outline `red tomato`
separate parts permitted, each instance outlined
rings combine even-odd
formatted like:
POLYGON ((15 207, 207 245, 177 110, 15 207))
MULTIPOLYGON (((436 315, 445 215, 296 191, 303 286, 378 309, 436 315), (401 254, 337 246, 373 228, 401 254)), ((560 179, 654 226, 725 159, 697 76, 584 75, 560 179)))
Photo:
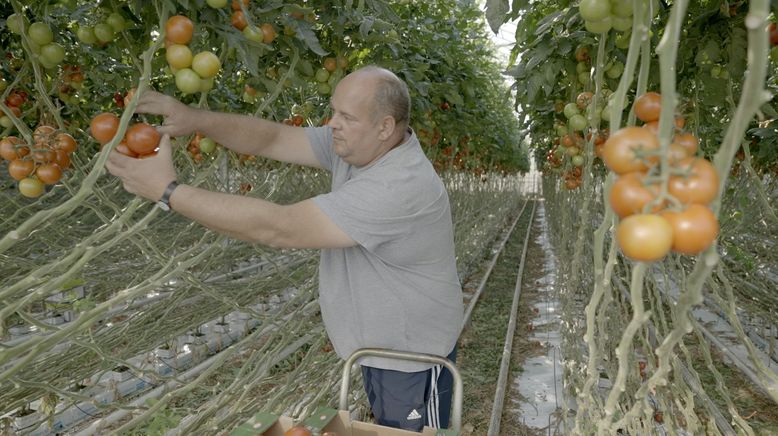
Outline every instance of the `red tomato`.
POLYGON ((114 114, 106 112, 98 115, 93 118, 90 124, 90 131, 92 136, 102 145, 103 145, 111 141, 115 135, 119 125, 119 118, 114 114))
POLYGON ((30 151, 26 145, 18 146, 18 144, 21 144, 21 140, 14 136, 9 136, 0 140, 0 157, 6 160, 11 161, 18 159, 27 155, 30 151))
POLYGON ((706 206, 698 204, 692 204, 682 211, 678 212, 669 210, 663 211, 660 215, 669 221, 673 229, 673 243, 672 248, 674 252, 682 254, 695 255, 705 250, 711 245, 718 235, 719 231, 719 224, 717 218, 710 209, 706 206))
POLYGON ((231 24, 237 29, 242 31, 248 24, 244 14, 242 11, 238 10, 233 12, 231 19, 231 24))
POLYGON ((62 150, 69 154, 75 151, 77 147, 77 143, 73 137, 69 134, 65 132, 60 132, 62 133, 57 134, 55 139, 54 148, 58 150, 62 150))
MULTIPOLYGON (((237 11, 241 10, 241 1, 239 0, 232 0, 231 6, 232 10, 237 11)), ((243 6, 248 9, 249 4, 249 0, 242 0, 243 6)))
POLYGON ((52 126, 46 125, 39 125, 33 132, 33 139, 36 144, 43 144, 48 142, 50 136, 54 133, 56 129, 52 126))
MULTIPOLYGON (((660 189, 659 184, 644 185, 642 173, 636 172, 625 174, 619 177, 614 184, 609 195, 609 202, 614 211, 620 218, 624 218, 630 215, 643 213, 644 207, 658 197, 660 189)), ((657 212, 664 207, 660 204, 656 204, 649 212, 657 212)))
POLYGON ((263 33, 263 41, 265 44, 269 44, 273 42, 277 34, 272 24, 268 23, 263 23, 260 27, 263 33))
POLYGON ((116 145, 115 150, 120 153, 127 156, 135 158, 139 157, 138 156, 138 154, 128 148, 126 141, 127 140, 123 140, 123 141, 116 145))
POLYGON ((284 436, 311 436, 311 431, 306 428, 302 426, 295 426, 287 430, 284 434, 284 436))
POLYGON ((21 180, 29 176, 33 173, 34 169, 34 161, 29 159, 16 159, 9 162, 8 167, 8 171, 11 177, 16 180, 21 180))
POLYGON ((621 221, 616 230, 616 237, 619 245, 624 255, 633 260, 651 262, 661 259, 671 250, 673 239, 673 229, 669 222, 661 216, 653 214, 632 215, 621 221))
POLYGON ((71 161, 69 153, 60 149, 55 150, 56 157, 54 161, 60 168, 64 170, 70 167, 71 161))
POLYGON ((655 121, 659 119, 661 108, 661 98, 660 94, 653 92, 647 92, 636 99, 634 110, 636 115, 641 121, 648 122, 655 121))
POLYGON ((41 165, 36 169, 35 173, 39 180, 46 184, 50 184, 49 185, 57 183, 61 179, 62 173, 60 167, 55 163, 47 163, 42 165, 41 165))
POLYGON ((652 165, 658 161, 658 156, 654 154, 659 148, 659 142, 656 136, 648 130, 640 127, 624 127, 610 135, 603 147, 603 159, 608 167, 615 173, 620 174, 637 171, 645 171, 652 165), (639 156, 639 154, 646 152, 652 155, 646 156, 639 156))
POLYGON ((194 28, 193 22, 188 17, 180 15, 175 15, 177 16, 170 17, 166 23, 165 29, 166 35, 166 40, 167 40, 176 44, 188 44, 192 39, 194 28))
POLYGON ((687 204, 707 204, 715 198, 718 192, 719 186, 719 178, 716 170, 710 162, 701 158, 694 158, 690 157, 682 160, 675 168, 684 172, 684 175, 675 175, 670 177, 668 184, 668 192, 682 203, 687 204))
POLYGON ((127 130, 125 138, 128 148, 139 155, 144 155, 153 152, 157 147, 161 137, 159 133, 154 127, 144 123, 136 123, 127 130))
POLYGON ((681 133, 674 136, 673 144, 677 144, 685 149, 688 156, 695 156, 697 152, 698 148, 699 142, 698 138, 694 135, 690 133, 681 133))

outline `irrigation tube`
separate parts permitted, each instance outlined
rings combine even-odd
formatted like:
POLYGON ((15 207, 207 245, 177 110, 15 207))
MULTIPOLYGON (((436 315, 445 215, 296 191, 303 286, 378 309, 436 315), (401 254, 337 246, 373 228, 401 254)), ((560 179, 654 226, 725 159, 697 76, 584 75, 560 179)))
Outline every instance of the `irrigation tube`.
POLYGON ((523 213, 528 201, 526 199, 525 202, 513 223, 503 239, 500 243, 495 253, 482 278, 478 288, 471 298, 465 311, 462 327, 463 330, 467 325, 475 305, 483 291, 493 269, 496 264, 497 260, 502 252, 515 227, 523 213))
POLYGON ((518 314, 518 306, 521 293, 522 279, 526 256, 537 202, 533 202, 533 205, 524 241, 516 282, 514 295, 511 310, 511 316, 508 325, 496 390, 487 436, 499 436, 500 424, 505 395, 508 373, 512 352, 512 347, 518 314))

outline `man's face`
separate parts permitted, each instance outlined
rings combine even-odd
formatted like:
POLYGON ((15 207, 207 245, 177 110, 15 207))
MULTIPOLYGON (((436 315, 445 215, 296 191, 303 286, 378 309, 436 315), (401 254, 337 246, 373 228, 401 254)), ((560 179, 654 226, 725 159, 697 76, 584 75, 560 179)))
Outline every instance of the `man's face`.
POLYGON ((352 74, 345 77, 337 86, 331 100, 331 104, 333 112, 329 125, 332 129, 333 135, 333 151, 348 163, 359 167, 367 165, 378 157, 381 144, 379 139, 380 123, 375 117, 374 96, 374 81, 366 74, 352 74))

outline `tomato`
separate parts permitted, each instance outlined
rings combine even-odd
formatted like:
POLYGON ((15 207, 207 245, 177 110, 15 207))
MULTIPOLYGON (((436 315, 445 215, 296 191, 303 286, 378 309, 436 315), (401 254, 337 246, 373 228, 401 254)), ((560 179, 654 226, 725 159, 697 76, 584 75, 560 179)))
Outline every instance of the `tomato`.
POLYGON ((90 130, 92 137, 96 139, 101 145, 103 145, 111 141, 115 135, 119 125, 119 118, 114 114, 106 112, 98 115, 93 118, 90 124, 90 130))
POLYGON ((42 148, 33 149, 31 155, 34 161, 38 163, 46 163, 54 161, 56 158, 56 152, 53 150, 41 145, 37 146, 42 148))
POLYGON ((630 30, 632 27, 632 17, 625 18, 613 15, 611 16, 612 28, 620 32, 624 32, 630 30))
POLYGON ((648 130, 652 133, 652 134, 657 135, 659 130, 659 125, 658 121, 649 121, 651 122, 647 122, 641 127, 648 130))
POLYGON ((21 180, 29 176, 33 173, 35 166, 34 161, 30 159, 17 159, 9 162, 8 166, 8 170, 9 174, 13 179, 17 180, 21 180))
POLYGON ((30 25, 28 29, 27 34, 30 40, 36 44, 42 46, 51 43, 53 40, 53 33, 51 29, 47 24, 40 22, 35 22, 30 25))
POLYGON ((36 144, 44 144, 48 142, 50 137, 56 130, 53 126, 45 125, 39 125, 33 132, 33 139, 36 144))
POLYGON ((610 16, 608 16, 602 20, 594 21, 585 21, 585 27, 587 31, 597 34, 607 33, 612 27, 612 20, 610 16))
POLYGON ((173 44, 166 48, 165 56, 169 66, 177 70, 190 67, 192 65, 193 57, 192 53, 188 46, 180 44, 173 44))
POLYGON ((152 126, 146 123, 137 123, 128 128, 125 136, 128 148, 139 155, 144 155, 153 152, 157 147, 161 137, 158 131, 152 126))
POLYGON ((6 99, 6 104, 10 107, 20 107, 23 103, 24 105, 25 100, 20 94, 16 92, 12 92, 6 99))
POLYGON ((580 111, 576 103, 570 103, 566 104, 563 110, 565 117, 569 119, 573 117, 575 115, 580 114, 580 111))
POLYGON ((209 51, 203 51, 194 56, 192 60, 192 68, 202 79, 208 79, 215 76, 219 71, 221 67, 221 63, 218 57, 213 53, 209 51))
POLYGON ((692 156, 696 155, 698 148, 699 141, 697 137, 690 133, 682 133, 675 135, 673 143, 685 149, 688 156, 692 156))
POLYGON ((123 16, 116 12, 112 12, 106 19, 106 23, 113 28, 115 32, 122 32, 125 28, 125 20, 123 16))
POLYGON ((622 74, 624 70, 624 64, 619 61, 615 61, 606 71, 606 76, 612 79, 618 79, 622 74))
POLYGON ((582 0, 579 5, 579 11, 582 18, 587 21, 600 21, 610 16, 611 10, 611 5, 609 0, 582 0))
POLYGON ((50 43, 41 47, 41 51, 40 56, 41 62, 45 65, 55 65, 61 64, 65 57, 65 49, 60 45, 56 43, 50 43))
POLYGON ((23 196, 30 198, 34 198, 38 197, 43 194, 45 190, 45 186, 40 180, 33 178, 26 178, 19 181, 18 189, 23 196))
POLYGON ((317 90, 319 94, 324 95, 328 95, 330 94, 332 90, 331 86, 327 83, 319 83, 317 86, 317 90))
POLYGON ((580 63, 588 61, 590 59, 589 52, 589 48, 586 46, 578 46, 575 51, 575 54, 574 54, 576 61, 580 63))
POLYGON ((70 157, 70 153, 63 150, 57 149, 55 152, 55 158, 53 162, 57 164, 59 168, 64 170, 70 167, 71 161, 70 157))
POLYGON ((200 140, 198 146, 201 153, 209 154, 216 150, 216 142, 212 139, 208 137, 205 137, 200 140))
POLYGON ((18 35, 22 34, 23 30, 26 26, 27 21, 26 17, 22 14, 15 13, 8 16, 6 20, 6 25, 9 30, 13 33, 18 35))
POLYGON ((193 22, 188 17, 181 15, 175 15, 177 16, 170 17, 166 23, 165 28, 165 34, 166 40, 176 44, 188 44, 192 39, 194 28, 193 22))
POLYGON ((347 69, 349 65, 349 61, 346 57, 342 55, 337 55, 336 58, 338 68, 345 70, 347 69))
POLYGON ((304 122, 304 118, 300 115, 294 115, 292 118, 293 125, 296 126, 302 126, 302 125, 304 122))
POLYGON ((337 68, 337 61, 335 58, 331 57, 326 57, 323 62, 323 67, 329 72, 334 72, 337 68))
POLYGON ((127 144, 126 140, 123 140, 123 141, 116 145, 115 150, 120 153, 127 156, 135 158, 139 157, 138 156, 138 154, 131 150, 127 145, 127 144))
POLYGON ((81 26, 76 30, 76 35, 79 41, 85 44, 90 45, 97 43, 97 39, 94 28, 90 26, 81 26))
POLYGON ((579 114, 575 114, 570 118, 569 123, 571 128, 575 131, 581 131, 585 129, 587 125, 587 120, 583 115, 579 114))
POLYGON ((663 217, 653 214, 639 214, 629 216, 620 222, 616 230, 616 238, 624 255, 633 260, 651 262, 661 259, 671 250, 673 239, 673 229, 670 223, 663 217))
POLYGON ((778 45, 778 26, 776 26, 776 23, 770 23, 769 27, 768 25, 768 30, 770 42, 772 46, 778 45))
POLYGON ((649 155, 659 149, 659 142, 656 136, 648 130, 641 127, 636 127, 632 126, 623 128, 610 135, 603 147, 603 159, 606 165, 615 173, 620 174, 637 171, 644 171, 659 160, 657 155, 649 155), (647 155, 639 156, 642 153, 650 153, 647 155))
POLYGON ((264 33, 257 27, 253 25, 247 26, 243 29, 243 34, 246 39, 256 42, 263 42, 264 37, 264 33))
MULTIPOLYGON (((609 202, 613 210, 621 219, 631 215, 643 213, 644 207, 659 196, 660 188, 658 184, 644 185, 642 173, 635 172, 622 175, 618 178, 613 185, 609 195, 609 202)), ((657 204, 648 212, 657 212, 662 209, 663 205, 657 204)))
POLYGON ((661 98, 660 94, 653 92, 647 92, 636 99, 634 108, 635 114, 641 121, 648 122, 659 120, 661 107, 661 98))
POLYGON ((41 165, 36 169, 35 173, 39 180, 46 184, 51 185, 57 183, 61 179, 62 173, 60 167, 55 163, 48 163, 41 165))
POLYGON ((272 24, 268 23, 264 23, 260 26, 263 33, 263 41, 266 45, 272 43, 275 39, 277 34, 272 24))
POLYGON ((11 129, 14 125, 13 120, 9 117, 4 115, 0 115, 0 127, 2 127, 6 129, 11 129))
POLYGON ((315 79, 316 81, 321 83, 325 83, 329 80, 330 76, 330 74, 326 69, 322 68, 315 73, 315 79))
POLYGON ((178 89, 185 94, 193 94, 201 91, 202 85, 202 79, 196 72, 188 68, 184 68, 175 73, 175 82, 178 89))
POLYGON ((11 135, 0 140, 0 157, 8 161, 12 161, 28 155, 30 151, 28 147, 24 145, 17 147, 17 144, 21 144, 21 140, 18 138, 11 135))
POLYGON ((241 31, 248 25, 247 21, 243 12, 239 10, 240 11, 234 11, 231 17, 231 24, 236 28, 241 31))
POLYGON ((218 9, 222 8, 226 6, 228 2, 228 0, 206 0, 206 2, 209 6, 213 8, 218 9))
POLYGON ((627 49, 629 46, 631 35, 630 33, 618 33, 616 36, 615 40, 615 44, 617 48, 623 49, 627 49))
POLYGON ((593 92, 585 91, 578 94, 576 98, 576 104, 580 110, 584 110, 589 106, 592 101, 593 97, 593 92))
POLYGON ((99 23, 93 27, 94 34, 98 42, 103 43, 107 43, 112 41, 115 37, 115 31, 111 26, 106 23, 99 23))
POLYGON ((630 18, 633 14, 633 3, 630 1, 617 0, 619 1, 613 1, 611 11, 612 14, 622 18, 630 18))
MULTIPOLYGON (((236 11, 240 11, 241 9, 241 1, 239 0, 232 0, 231 6, 232 10, 236 11)), ((249 4, 249 0, 242 0, 242 3, 244 8, 248 8, 249 4)), ((225 4, 226 6, 226 1, 225 4)))
POLYGON ((136 92, 136 88, 130 88, 132 89, 128 90, 124 97, 124 106, 128 106, 132 100, 136 92))
POLYGON ((689 157, 684 159, 678 164, 676 168, 684 173, 683 175, 675 175, 671 176, 668 182, 668 192, 682 203, 687 204, 706 204, 715 199, 719 188, 719 178, 716 170, 710 162, 702 158, 689 157))
POLYGON ((676 165, 689 156, 685 148, 675 143, 671 143, 668 148, 668 162, 672 165, 676 165))
POLYGON ((682 211, 679 212, 668 210, 663 211, 660 215, 666 219, 671 225, 673 229, 673 241, 672 248, 674 252, 682 254, 695 255, 706 249, 711 245, 718 235, 719 231, 719 224, 717 218, 710 209, 706 206, 698 204, 692 204, 682 211))
POLYGON ((574 166, 579 167, 583 166, 585 162, 584 156, 580 155, 576 155, 571 158, 571 162, 574 166))

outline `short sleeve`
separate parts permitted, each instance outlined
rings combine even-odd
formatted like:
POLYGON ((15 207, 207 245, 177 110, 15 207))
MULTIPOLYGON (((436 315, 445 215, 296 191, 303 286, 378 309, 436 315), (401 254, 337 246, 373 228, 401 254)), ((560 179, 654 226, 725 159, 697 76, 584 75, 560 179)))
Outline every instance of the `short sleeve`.
POLYGON ((305 130, 311 145, 313 151, 319 162, 323 168, 329 171, 333 171, 334 162, 332 148, 332 134, 330 126, 323 126, 321 127, 306 127, 305 130))
POLYGON ((332 192, 314 197, 315 203, 334 223, 357 243, 373 253, 380 250, 381 246, 407 236, 411 231, 414 219, 404 206, 407 202, 402 199, 400 194, 389 186, 379 180, 362 178, 350 180, 336 190, 332 192))

